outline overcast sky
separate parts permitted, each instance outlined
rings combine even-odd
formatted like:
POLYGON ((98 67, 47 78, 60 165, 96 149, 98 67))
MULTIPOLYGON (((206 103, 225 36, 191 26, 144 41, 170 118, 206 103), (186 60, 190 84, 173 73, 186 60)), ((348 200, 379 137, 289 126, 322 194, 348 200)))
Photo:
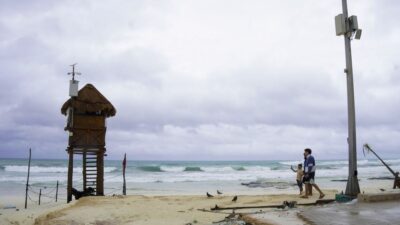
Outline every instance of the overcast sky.
MULTIPOLYGON (((243 1, 235 0, 127 1, 120 0, 100 1, 92 0, 58 1, 44 0, 30 1, 0 0, 0 157, 27 157, 27 151, 31 146, 35 158, 66 158, 67 134, 64 130, 66 118, 60 112, 61 106, 68 98, 70 64, 78 62, 80 88, 90 82, 111 101, 117 110, 116 116, 108 119, 106 143, 108 159, 120 159, 126 151, 130 159, 163 160, 246 160, 301 159, 304 147, 310 147, 319 159, 347 158, 347 111, 344 45, 343 37, 335 36, 334 16, 342 12, 341 0, 278 0, 243 1)), ((363 30, 362 40, 352 42, 356 105, 358 157, 363 160, 362 145, 367 142, 380 154, 389 158, 400 158, 400 0, 349 0, 349 13, 357 15, 359 25, 363 30)))

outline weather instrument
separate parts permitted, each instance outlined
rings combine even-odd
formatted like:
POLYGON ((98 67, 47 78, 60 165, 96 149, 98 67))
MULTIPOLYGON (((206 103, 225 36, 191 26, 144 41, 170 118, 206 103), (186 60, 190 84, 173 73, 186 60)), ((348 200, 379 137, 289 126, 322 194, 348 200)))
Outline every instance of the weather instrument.
POLYGON ((78 64, 76 63, 73 64, 69 66, 73 67, 72 68, 72 72, 68 72, 68 75, 72 75, 72 80, 70 80, 69 92, 69 96, 74 97, 78 96, 78 87, 79 81, 77 80, 75 80, 75 75, 81 75, 81 73, 75 71, 75 66, 78 64))

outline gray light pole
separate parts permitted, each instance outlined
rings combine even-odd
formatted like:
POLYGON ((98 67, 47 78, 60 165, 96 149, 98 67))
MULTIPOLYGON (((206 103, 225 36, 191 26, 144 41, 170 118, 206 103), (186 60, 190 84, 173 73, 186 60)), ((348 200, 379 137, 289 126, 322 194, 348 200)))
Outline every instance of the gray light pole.
POLYGON ((348 113, 348 133, 349 161, 349 171, 347 184, 345 194, 351 196, 356 197, 360 192, 360 190, 357 176, 358 174, 357 170, 356 133, 355 110, 354 90, 353 75, 352 61, 351 50, 351 40, 354 34, 356 39, 360 39, 362 30, 358 29, 357 17, 355 16, 348 17, 347 0, 342 0, 343 13, 335 17, 336 29, 336 35, 344 35, 345 49, 346 63, 346 67, 345 72, 347 76, 347 91, 348 113))

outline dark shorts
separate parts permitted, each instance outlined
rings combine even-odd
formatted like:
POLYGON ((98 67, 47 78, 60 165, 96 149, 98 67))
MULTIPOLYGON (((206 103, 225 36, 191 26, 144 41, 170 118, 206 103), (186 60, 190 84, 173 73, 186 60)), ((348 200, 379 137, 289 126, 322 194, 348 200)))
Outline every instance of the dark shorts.
POLYGON ((306 184, 314 184, 315 182, 315 172, 311 173, 309 173, 308 176, 304 176, 303 178, 303 182, 306 184))
POLYGON ((303 189, 303 182, 299 180, 295 180, 297 181, 297 184, 301 192, 303 189))

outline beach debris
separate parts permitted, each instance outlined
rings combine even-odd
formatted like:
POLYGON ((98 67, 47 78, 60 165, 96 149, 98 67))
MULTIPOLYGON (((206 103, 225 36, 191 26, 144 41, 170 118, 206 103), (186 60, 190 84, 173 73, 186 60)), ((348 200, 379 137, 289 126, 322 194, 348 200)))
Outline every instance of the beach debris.
POLYGON ((16 206, 11 204, 8 204, 4 206, 3 209, 16 209, 16 206))
POLYGON ((232 219, 237 217, 239 215, 235 213, 235 210, 232 210, 232 214, 231 212, 228 216, 224 217, 227 219, 232 219))
POLYGON ((215 197, 207 192, 206 194, 208 198, 210 198, 215 197))
POLYGON ((184 225, 191 225, 199 223, 198 222, 195 218, 195 221, 194 219, 192 223, 187 223, 184 225))
POLYGON ((332 179, 334 180, 330 180, 333 182, 347 182, 347 179, 332 179))
POLYGON ((221 191, 217 190, 217 194, 219 195, 223 194, 221 191))
POLYGON ((281 204, 277 205, 267 205, 247 206, 227 207, 216 206, 218 207, 211 208, 211 211, 220 210, 228 210, 247 209, 267 208, 272 208, 283 209, 287 207, 292 208, 294 208, 298 206, 311 206, 328 204, 336 201, 334 200, 336 199, 322 199, 320 200, 315 201, 317 202, 305 203, 298 203, 295 201, 285 201, 281 204))
POLYGON ((118 194, 113 194, 112 197, 119 198, 124 198, 124 195, 118 194))
POLYGON ((382 188, 378 189, 383 192, 386 190, 382 188))
POLYGON ((340 203, 342 203, 349 202, 353 200, 353 198, 354 197, 343 194, 343 192, 340 194, 336 194, 335 196, 335 200, 340 203))
POLYGON ((236 202, 238 198, 237 196, 234 196, 232 200, 234 202, 236 202))
POLYGON ((286 207, 291 208, 296 208, 297 204, 297 202, 295 201, 285 201, 282 203, 282 207, 280 208, 285 209, 286 207))
POLYGON ((394 177, 384 176, 382 177, 373 177, 367 179, 369 180, 392 180, 393 178, 394 177))
POLYGON ((240 184, 251 188, 268 188, 273 187, 279 189, 286 189, 292 186, 296 186, 297 184, 287 182, 277 181, 254 181, 246 183, 242 183, 240 184))
POLYGON ((242 214, 236 214, 234 211, 231 213, 222 220, 220 221, 213 222, 213 224, 224 225, 247 225, 250 224, 245 221, 244 221, 242 217, 243 217, 242 214))
POLYGON ((365 152, 370 153, 368 152, 372 152, 382 163, 390 172, 394 176, 394 180, 393 189, 396 189, 396 187, 400 189, 400 181, 399 172, 394 172, 389 165, 385 163, 371 147, 366 143, 363 147, 363 152, 365 156, 365 152))

